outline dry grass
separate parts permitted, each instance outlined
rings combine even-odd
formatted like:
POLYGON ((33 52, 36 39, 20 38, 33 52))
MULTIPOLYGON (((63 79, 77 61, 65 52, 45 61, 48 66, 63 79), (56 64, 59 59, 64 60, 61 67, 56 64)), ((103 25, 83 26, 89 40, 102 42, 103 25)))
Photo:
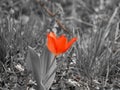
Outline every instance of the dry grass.
POLYGON ((34 80, 30 73, 27 69, 26 58, 28 46, 32 47, 39 53, 43 52, 46 44, 46 33, 49 31, 54 31, 59 35, 65 33, 69 39, 75 36, 79 37, 78 39, 71 49, 64 54, 56 58, 59 68, 57 71, 56 77, 50 90, 120 90, 120 15, 119 17, 120 11, 120 7, 119 0, 43 0, 18 0, 20 1, 12 0, 0 0, 0 86, 1 90, 25 90, 29 87, 35 88, 34 80), (30 82, 32 79, 32 85, 30 82))

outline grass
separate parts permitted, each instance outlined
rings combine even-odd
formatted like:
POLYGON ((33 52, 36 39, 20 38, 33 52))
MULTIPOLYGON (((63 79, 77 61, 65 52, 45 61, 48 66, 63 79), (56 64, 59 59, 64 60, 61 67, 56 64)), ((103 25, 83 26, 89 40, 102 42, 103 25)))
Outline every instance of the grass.
POLYGON ((46 1, 38 0, 21 0, 17 1, 13 0, 1 0, 0 3, 0 90, 25 90, 29 88, 35 89, 36 85, 35 81, 31 73, 27 68, 28 63, 26 61, 28 50, 28 46, 31 46, 36 52, 40 54, 44 51, 44 47, 46 47, 46 33, 50 31, 55 31, 58 35, 65 34, 69 39, 75 36, 78 38, 77 42, 65 53, 56 58, 57 64, 59 67, 56 73, 56 77, 55 78, 52 87, 51 85, 51 90, 119 90, 120 88, 120 16, 119 18, 120 11, 119 0, 83 0, 60 0, 62 1, 56 0, 44 0, 46 1))

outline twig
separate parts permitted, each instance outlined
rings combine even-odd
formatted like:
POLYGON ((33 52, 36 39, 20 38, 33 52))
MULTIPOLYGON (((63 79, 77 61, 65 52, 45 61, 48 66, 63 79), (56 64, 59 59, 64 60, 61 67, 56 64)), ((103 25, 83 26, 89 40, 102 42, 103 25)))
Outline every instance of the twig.
POLYGON ((52 13, 46 6, 42 7, 45 9, 48 14, 52 17, 56 16, 57 13, 52 13))
POLYGON ((60 27, 65 31, 69 33, 68 29, 61 23, 59 19, 56 19, 56 22, 59 26, 60 27))
MULTIPOLYGON (((49 16, 53 17, 57 15, 57 13, 53 13, 46 7, 44 3, 43 4, 40 0, 36 0, 36 2, 38 2, 43 9, 47 12, 49 16)), ((58 25, 60 27, 65 31, 69 33, 71 32, 69 31, 68 30, 65 26, 66 25, 63 25, 59 19, 56 19, 56 22, 58 25)))

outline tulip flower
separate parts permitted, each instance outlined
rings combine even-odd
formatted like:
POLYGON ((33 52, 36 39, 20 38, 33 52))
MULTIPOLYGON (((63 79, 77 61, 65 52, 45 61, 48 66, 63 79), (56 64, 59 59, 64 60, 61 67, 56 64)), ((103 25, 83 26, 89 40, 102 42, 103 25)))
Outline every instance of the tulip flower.
POLYGON ((58 37, 52 32, 51 32, 47 34, 47 46, 49 51, 51 52, 56 56, 63 53, 67 51, 77 39, 76 37, 71 39, 68 43, 68 41, 65 35, 62 35, 58 37))

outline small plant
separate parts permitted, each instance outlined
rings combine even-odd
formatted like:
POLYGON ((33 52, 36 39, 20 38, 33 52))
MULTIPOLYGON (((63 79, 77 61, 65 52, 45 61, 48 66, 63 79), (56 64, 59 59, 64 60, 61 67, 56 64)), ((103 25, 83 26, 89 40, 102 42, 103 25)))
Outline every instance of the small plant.
POLYGON ((70 48, 70 47, 73 43, 74 42, 78 39, 74 38, 69 42, 67 42, 67 38, 63 35, 57 38, 54 33, 50 32, 47 36, 47 45, 48 49, 54 54, 52 54, 48 51, 46 47, 43 50, 43 51, 40 56, 35 52, 33 48, 29 47, 28 48, 28 53, 27 57, 26 61, 27 59, 27 64, 28 64, 33 73, 33 75, 36 81, 37 85, 37 90, 49 90, 49 89, 51 86, 55 77, 56 71, 58 67, 56 65, 56 59, 55 61, 56 56, 64 52, 70 48))

